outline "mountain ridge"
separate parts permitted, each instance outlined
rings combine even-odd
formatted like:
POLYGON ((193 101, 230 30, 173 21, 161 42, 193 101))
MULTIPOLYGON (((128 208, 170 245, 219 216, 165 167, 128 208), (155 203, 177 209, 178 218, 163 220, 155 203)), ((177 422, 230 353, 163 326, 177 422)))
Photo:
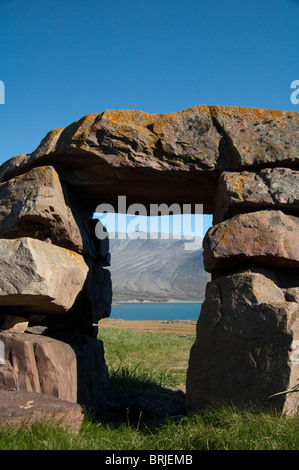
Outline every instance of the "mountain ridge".
POLYGON ((111 264, 109 268, 111 272, 114 302, 141 301, 166 302, 171 301, 184 301, 203 302, 206 284, 210 279, 210 275, 204 271, 202 256, 202 239, 198 237, 181 237, 177 235, 147 233, 143 232, 136 232, 132 234, 109 234, 110 241, 111 264), (192 248, 198 248, 190 250, 192 242, 192 248), (158 235, 159 238, 152 238, 158 235), (139 238, 132 239, 135 236, 139 238))

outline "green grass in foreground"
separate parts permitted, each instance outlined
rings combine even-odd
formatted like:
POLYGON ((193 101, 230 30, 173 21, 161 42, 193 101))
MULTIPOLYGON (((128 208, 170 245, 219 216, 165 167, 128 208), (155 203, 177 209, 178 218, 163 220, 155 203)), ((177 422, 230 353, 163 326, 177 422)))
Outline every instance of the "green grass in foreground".
POLYGON ((0 431, 0 449, 64 450, 287 450, 299 450, 299 416, 288 418, 261 410, 252 410, 238 411, 231 407, 218 408, 191 415, 170 413, 163 424, 157 425, 150 420, 144 419, 146 408, 152 408, 156 412, 164 407, 167 412, 167 403, 170 410, 176 399, 175 388, 184 386, 190 347, 193 342, 192 334, 181 337, 177 334, 169 334, 122 330, 113 328, 106 328, 100 331, 100 337, 104 342, 107 362, 109 366, 111 377, 111 391, 113 400, 123 401, 125 409, 129 412, 126 418, 117 427, 105 422, 96 422, 86 417, 78 435, 47 424, 32 426, 18 430, 0 431), (134 421, 130 412, 137 402, 139 413, 134 421))
POLYGON ((255 413, 251 411, 236 412, 232 407, 215 410, 211 410, 191 417, 185 416, 177 420, 171 419, 162 426, 150 429, 140 428, 124 425, 116 429, 110 426, 97 424, 87 420, 77 435, 49 425, 37 425, 17 431, 12 430, 0 433, 0 450, 23 450, 162 450, 298 450, 299 446, 298 428, 299 422, 298 418, 281 418, 265 412, 255 413))
POLYGON ((114 372, 119 371, 120 374, 127 370, 132 371, 136 369, 139 378, 143 377, 143 380, 149 379, 154 381, 165 387, 171 387, 184 388, 189 357, 190 349, 194 341, 194 334, 186 334, 182 336, 175 334, 154 333, 146 331, 139 331, 111 328, 101 329, 99 337, 103 340, 105 352, 106 361, 112 375, 112 380, 117 379, 119 374, 114 372))

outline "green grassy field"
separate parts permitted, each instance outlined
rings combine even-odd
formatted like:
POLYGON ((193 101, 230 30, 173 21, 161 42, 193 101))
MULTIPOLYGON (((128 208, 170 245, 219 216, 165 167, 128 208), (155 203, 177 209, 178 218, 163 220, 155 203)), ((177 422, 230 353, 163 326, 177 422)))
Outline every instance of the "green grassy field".
POLYGON ((0 450, 11 449, 66 450, 299 450, 299 416, 292 418, 282 417, 263 410, 250 410, 238 411, 231 407, 210 410, 190 415, 185 411, 184 404, 185 380, 190 348, 194 341, 195 325, 175 325, 144 322, 114 322, 106 320, 101 322, 99 336, 104 342, 106 360, 109 368, 111 380, 111 391, 107 408, 101 419, 96 420, 86 417, 79 433, 68 432, 49 424, 31 426, 23 429, 0 431, 0 450))
POLYGON ((135 321, 113 320, 104 320, 100 322, 100 332, 99 337, 103 340, 105 347, 105 355, 107 364, 111 372, 116 370, 127 369, 131 371, 136 370, 138 375, 146 375, 157 382, 166 387, 174 387, 184 389, 188 364, 190 349, 194 341, 196 333, 196 324, 174 324, 155 321, 135 321))

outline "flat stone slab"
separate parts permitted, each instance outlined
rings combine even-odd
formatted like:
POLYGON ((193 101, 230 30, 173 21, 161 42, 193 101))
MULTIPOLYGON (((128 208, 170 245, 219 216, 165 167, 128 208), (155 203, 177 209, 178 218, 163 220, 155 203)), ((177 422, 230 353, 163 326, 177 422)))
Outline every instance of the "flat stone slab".
POLYGON ((0 181, 5 181, 36 166, 51 165, 56 169, 61 179, 72 186, 89 209, 94 211, 100 201, 116 205, 118 195, 126 195, 128 205, 138 202, 147 206, 154 203, 181 204, 202 203, 207 214, 212 211, 216 190, 219 171, 240 171, 264 166, 269 163, 273 166, 298 166, 299 144, 299 113, 253 108, 201 105, 173 113, 161 114, 151 114, 137 110, 107 110, 101 113, 89 114, 79 119, 63 129, 54 129, 47 134, 35 151, 30 154, 23 154, 12 158, 0 166, 0 181))
POLYGON ((38 422, 44 423, 50 420, 55 425, 70 429, 76 432, 80 429, 84 416, 80 405, 39 393, 31 392, 6 390, 0 388, 0 427, 9 427, 18 428, 38 422))

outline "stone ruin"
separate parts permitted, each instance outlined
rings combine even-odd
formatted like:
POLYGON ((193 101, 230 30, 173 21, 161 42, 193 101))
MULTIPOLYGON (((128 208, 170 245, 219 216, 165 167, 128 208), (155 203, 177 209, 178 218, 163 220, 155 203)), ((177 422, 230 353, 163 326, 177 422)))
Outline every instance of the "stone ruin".
POLYGON ((105 406, 109 383, 102 342, 97 339, 99 320, 111 314, 112 290, 109 269, 109 241, 96 239, 93 213, 100 203, 109 203, 117 210, 118 195, 126 196, 127 204, 140 203, 149 209, 150 204, 203 204, 204 213, 213 214, 213 224, 203 241, 205 269, 213 276, 206 289, 206 296, 197 325, 197 337, 191 350, 186 386, 186 405, 190 411, 225 402, 241 407, 252 404, 260 404, 290 415, 298 413, 299 405, 298 393, 274 394, 295 388, 299 378, 299 240, 299 172, 299 113, 247 108, 208 106, 197 106, 177 113, 154 115, 139 111, 110 111, 88 115, 66 127, 49 132, 34 152, 13 157, 0 166, 0 341, 4 355, 0 364, 0 392, 14 398, 19 393, 38 395, 29 402, 32 413, 41 396, 98 411, 105 406))

